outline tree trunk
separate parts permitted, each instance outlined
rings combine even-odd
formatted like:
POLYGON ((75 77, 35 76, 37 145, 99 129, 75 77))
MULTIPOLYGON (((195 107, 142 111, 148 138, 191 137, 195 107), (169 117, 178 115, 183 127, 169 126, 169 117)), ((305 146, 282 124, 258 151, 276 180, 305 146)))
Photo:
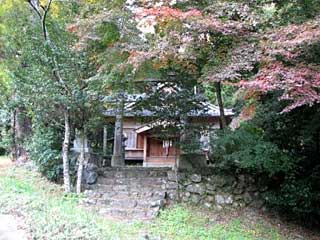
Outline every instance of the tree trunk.
MULTIPOLYGON (((26 151, 25 145, 24 147, 26 138, 30 136, 31 134, 31 119, 27 116, 27 112, 25 108, 20 106, 15 108, 12 113, 11 120, 11 125, 12 137, 11 135, 12 143, 12 150, 11 148, 12 160, 15 161, 20 160, 24 161, 28 160, 27 149, 26 151)), ((15 92, 12 96, 12 101, 16 101, 17 97, 15 92)))
POLYGON ((70 128, 69 117, 69 113, 67 109, 65 109, 64 112, 64 122, 65 120, 64 127, 65 127, 64 132, 64 139, 62 149, 63 169, 64 184, 65 192, 67 193, 71 192, 71 187, 69 169, 69 162, 68 155, 70 140, 70 128))
POLYGON ((113 167, 118 166, 123 166, 126 164, 125 163, 122 151, 123 151, 123 118, 124 104, 123 100, 121 100, 116 115, 115 127, 114 140, 114 145, 113 154, 111 162, 111 166, 113 167))
POLYGON ((224 110, 223 102, 221 92, 221 82, 215 82, 216 94, 219 108, 220 114, 220 128, 223 129, 227 127, 227 123, 225 115, 224 110))
POLYGON ((12 149, 11 151, 12 161, 16 161, 17 159, 17 155, 18 155, 17 151, 16 134, 16 110, 14 110, 11 117, 11 125, 12 137, 11 135, 12 139, 12 145, 11 143, 12 149))
POLYGON ((76 193, 79 194, 81 193, 82 179, 84 165, 85 159, 85 133, 84 129, 82 129, 81 134, 81 147, 78 164, 77 179, 76 189, 76 193))
POLYGON ((180 134, 180 140, 179 138, 180 146, 180 157, 177 159, 176 164, 177 169, 189 168, 190 167, 188 163, 186 168, 185 166, 186 164, 185 161, 185 154, 186 154, 184 150, 184 145, 186 141, 187 135, 186 129, 187 121, 188 120, 186 116, 182 116, 180 117, 180 121, 182 128, 180 134))
POLYGON ((17 160, 24 161, 28 160, 28 156, 26 147, 25 146, 25 140, 30 136, 31 132, 31 121, 29 117, 27 115, 26 109, 23 107, 18 107, 15 111, 15 119, 16 117, 15 124, 15 141, 17 152, 17 160))

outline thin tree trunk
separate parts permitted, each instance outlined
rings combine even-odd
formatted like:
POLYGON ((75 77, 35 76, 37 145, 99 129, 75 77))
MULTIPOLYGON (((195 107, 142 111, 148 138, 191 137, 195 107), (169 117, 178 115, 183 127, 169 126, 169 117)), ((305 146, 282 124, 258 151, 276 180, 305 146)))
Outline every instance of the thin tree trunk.
POLYGON ((71 187, 69 169, 69 162, 68 155, 70 140, 70 128, 69 117, 69 113, 67 109, 65 109, 64 112, 64 122, 65 120, 64 128, 65 126, 64 133, 64 139, 62 149, 63 169, 64 186, 65 190, 67 193, 71 192, 71 187))
POLYGON ((179 143, 180 141, 180 155, 178 159, 176 160, 176 164, 178 169, 184 168, 185 163, 186 161, 185 156, 187 153, 183 150, 185 150, 185 146, 187 138, 187 133, 186 128, 188 120, 187 116, 183 115, 181 116, 180 117, 180 122, 182 126, 182 130, 181 128, 179 143))
POLYGON ((11 121, 12 141, 12 149, 11 151, 12 161, 16 161, 17 159, 17 155, 18 155, 17 151, 16 134, 16 110, 14 110, 12 114, 11 121))
POLYGON ((216 94, 217 99, 220 113, 220 125, 221 129, 223 129, 227 127, 227 123, 225 115, 224 110, 223 102, 221 92, 221 82, 215 82, 216 94))
MULTIPOLYGON (((29 4, 35 12, 39 18, 42 29, 44 40, 48 45, 51 49, 52 53, 51 60, 54 66, 53 71, 54 79, 59 83, 61 88, 65 90, 67 96, 67 93, 71 94, 70 90, 62 77, 60 73, 59 65, 56 58, 54 54, 55 48, 49 37, 49 32, 47 31, 46 20, 53 0, 48 0, 47 5, 48 6, 42 7, 43 12, 40 12, 40 0, 29 0, 29 4)), ((65 125, 64 123, 65 130, 64 135, 64 140, 62 146, 63 170, 64 183, 65 191, 67 193, 71 192, 71 188, 69 168, 69 163, 68 154, 70 142, 70 130, 69 113, 65 105, 64 116, 65 125)))
POLYGON ((76 189, 76 193, 79 194, 81 193, 82 179, 84 165, 85 157, 85 132, 83 128, 81 131, 81 147, 78 164, 77 179, 76 189))
POLYGON ((28 159, 27 148, 26 150, 25 143, 26 139, 31 135, 31 119, 27 116, 27 112, 25 108, 26 107, 17 107, 15 111, 15 119, 16 117, 15 124, 15 141, 17 152, 17 160, 23 161, 27 161, 28 159))
POLYGON ((115 127, 114 140, 114 145, 113 154, 111 162, 111 166, 113 167, 118 166, 123 166, 126 164, 125 163, 122 151, 123 151, 123 126, 123 122, 124 100, 122 99, 119 104, 116 115, 115 127))
POLYGON ((21 107, 17 107, 15 111, 16 115, 15 113, 16 120, 15 118, 15 139, 16 151, 17 155, 16 156, 18 161, 20 161, 20 157, 24 154, 23 143, 24 138, 23 129, 22 109, 21 107))

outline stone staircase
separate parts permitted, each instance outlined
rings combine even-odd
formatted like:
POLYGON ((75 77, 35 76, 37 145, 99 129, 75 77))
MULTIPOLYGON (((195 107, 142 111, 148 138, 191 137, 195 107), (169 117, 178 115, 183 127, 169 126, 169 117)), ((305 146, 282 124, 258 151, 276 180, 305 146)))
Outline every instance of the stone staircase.
POLYGON ((144 220, 151 219, 158 215, 161 208, 163 208, 166 203, 167 192, 166 189, 166 182, 169 169, 167 168, 154 168, 132 167, 123 167, 119 168, 103 168, 98 171, 99 176, 96 184, 92 185, 88 185, 85 191, 85 197, 82 201, 82 204, 95 210, 102 215, 111 218, 130 220, 144 220))

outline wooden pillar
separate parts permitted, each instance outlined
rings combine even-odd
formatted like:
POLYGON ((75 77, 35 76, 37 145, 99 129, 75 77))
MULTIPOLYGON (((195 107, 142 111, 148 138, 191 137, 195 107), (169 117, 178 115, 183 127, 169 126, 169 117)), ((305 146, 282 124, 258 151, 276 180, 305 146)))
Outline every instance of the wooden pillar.
POLYGON ((107 152, 107 145, 108 131, 107 127, 108 127, 107 125, 103 127, 103 155, 106 156, 107 152))
POLYGON ((145 166, 147 162, 146 163, 147 157, 147 135, 144 135, 144 146, 143 151, 144 149, 143 154, 143 166, 145 166))

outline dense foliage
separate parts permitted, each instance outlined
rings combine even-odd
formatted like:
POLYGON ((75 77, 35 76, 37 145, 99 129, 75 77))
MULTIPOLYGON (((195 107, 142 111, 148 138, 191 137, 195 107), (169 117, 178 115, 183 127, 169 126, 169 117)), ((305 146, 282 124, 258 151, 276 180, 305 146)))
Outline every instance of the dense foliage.
POLYGON ((319 170, 320 166, 319 157, 319 132, 320 128, 319 121, 320 117, 318 104, 312 107, 303 107, 291 112, 284 114, 279 114, 285 105, 278 103, 277 95, 266 96, 259 104, 255 117, 251 120, 242 124, 236 131, 228 131, 221 133, 221 137, 213 142, 213 154, 214 162, 222 171, 245 172, 254 175, 259 179, 264 179, 265 183, 269 188, 268 192, 265 196, 270 206, 275 207, 281 211, 292 213, 304 217, 315 220, 319 217, 319 197, 320 191, 319 186, 320 174, 319 170))
POLYGON ((219 169, 226 171, 245 171, 257 175, 266 174, 271 177, 281 173, 291 172, 294 168, 294 161, 274 143, 265 140, 263 129, 249 123, 244 124, 235 131, 228 130, 218 133, 221 135, 215 140, 213 140, 213 154, 214 162, 219 169))
POLYGON ((61 178, 63 168, 62 167, 60 149, 59 142, 59 138, 61 138, 55 129, 37 127, 37 129, 34 129, 32 137, 29 143, 28 148, 31 160, 35 162, 38 167, 38 170, 50 180, 55 182, 61 178))

